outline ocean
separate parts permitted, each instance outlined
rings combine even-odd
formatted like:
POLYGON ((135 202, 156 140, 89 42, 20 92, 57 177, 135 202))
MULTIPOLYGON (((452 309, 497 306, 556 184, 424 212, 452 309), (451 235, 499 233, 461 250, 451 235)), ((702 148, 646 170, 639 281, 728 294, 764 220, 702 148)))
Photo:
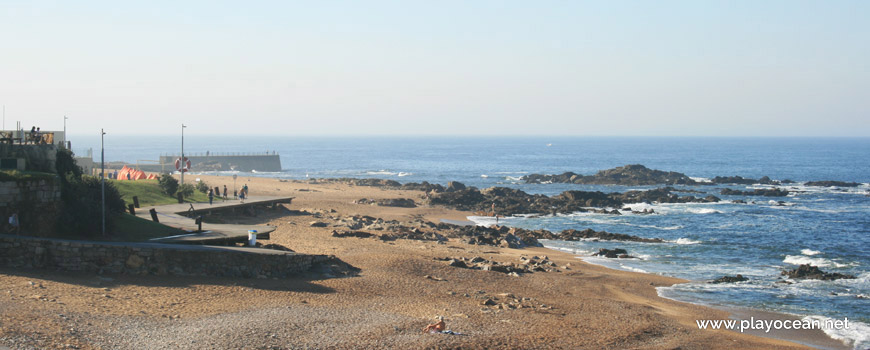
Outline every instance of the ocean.
MULTIPOLYGON (((797 183, 780 186, 793 192, 787 197, 720 196, 721 188, 746 189, 770 187, 750 185, 676 186, 719 196, 723 202, 707 204, 631 204, 633 210, 654 209, 656 215, 618 215, 582 213, 539 217, 511 217, 499 223, 518 227, 556 231, 587 228, 668 240, 665 244, 585 241, 578 242, 544 241, 546 247, 575 254, 586 261, 620 269, 679 277, 692 281, 658 290, 662 297, 722 307, 744 307, 793 314, 803 317, 849 319, 851 328, 843 331, 826 330, 831 337, 851 342, 856 349, 870 348, 870 183, 870 138, 686 138, 586 137, 209 137, 185 136, 185 152, 278 152, 284 171, 250 175, 295 179, 344 177, 393 179, 403 183, 426 181, 443 184, 453 180, 481 188, 501 186, 550 195, 569 190, 617 192, 658 186, 605 186, 562 184, 523 184, 519 177, 532 173, 557 174, 570 171, 586 175, 627 164, 642 164, 653 169, 682 172, 697 179, 737 175, 750 178, 790 179, 797 183), (830 281, 807 280, 791 284, 781 283, 780 271, 810 262, 826 271, 856 275, 857 279, 830 281), (607 259, 588 256, 600 248, 623 248, 638 259, 607 259), (807 187, 803 181, 834 180, 863 183, 857 188, 807 187), (738 273, 750 279, 745 283, 711 284, 706 281, 738 273), (732 202, 743 198, 746 204, 732 202)), ((106 159, 131 162, 156 159, 160 154, 180 152, 180 137, 106 137, 106 159)), ((92 147, 99 161, 99 137, 70 137, 77 155, 92 147)), ((479 224, 492 224, 490 217, 470 217, 479 224)))

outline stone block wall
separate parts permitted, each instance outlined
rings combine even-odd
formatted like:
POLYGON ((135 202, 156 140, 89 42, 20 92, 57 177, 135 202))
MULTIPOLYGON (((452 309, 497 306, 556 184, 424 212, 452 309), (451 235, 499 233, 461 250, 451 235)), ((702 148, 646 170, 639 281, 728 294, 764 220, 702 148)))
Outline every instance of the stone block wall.
POLYGON ((52 173, 56 173, 57 146, 49 144, 47 145, 11 145, 0 142, 0 157, 5 158, 21 158, 26 160, 25 168, 29 171, 36 171, 52 173))
POLYGON ((0 235, 0 265, 16 268, 45 268, 72 271, 188 276, 212 276, 258 278, 281 278, 308 271, 314 265, 326 262, 335 258, 325 255, 310 255, 279 251, 271 251, 267 254, 251 252, 258 248, 243 249, 223 247, 178 245, 149 243, 121 243, 65 240, 7 235, 0 235))
POLYGON ((0 227, 8 228, 8 218, 13 213, 18 213, 21 225, 21 232, 31 235, 49 234, 54 231, 55 225, 60 214, 60 200, 61 192, 59 179, 41 179, 36 180, 6 181, 0 182, 0 220, 0 227))

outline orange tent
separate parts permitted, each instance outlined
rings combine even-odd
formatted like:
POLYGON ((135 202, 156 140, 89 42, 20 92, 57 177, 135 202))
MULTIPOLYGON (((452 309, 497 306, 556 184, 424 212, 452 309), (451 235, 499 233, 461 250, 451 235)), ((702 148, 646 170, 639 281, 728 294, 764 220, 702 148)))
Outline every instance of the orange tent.
POLYGON ((131 168, 130 168, 125 165, 118 173, 117 180, 137 180, 146 179, 147 175, 143 171, 131 168))

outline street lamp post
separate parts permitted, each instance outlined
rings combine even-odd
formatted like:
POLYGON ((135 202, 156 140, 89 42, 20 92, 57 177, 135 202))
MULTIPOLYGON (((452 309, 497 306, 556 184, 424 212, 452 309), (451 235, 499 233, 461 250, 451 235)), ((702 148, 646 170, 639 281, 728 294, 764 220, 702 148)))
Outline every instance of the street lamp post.
POLYGON ((101 131, 101 181, 102 203, 102 234, 104 238, 106 235, 106 220, 105 197, 105 171, 104 148, 104 135, 106 134, 102 128, 101 131))
POLYGON ((66 122, 68 118, 65 114, 64 116, 64 125, 63 123, 64 129, 63 128, 64 133, 63 136, 64 134, 63 142, 66 147, 67 139, 67 133, 66 122))
POLYGON ((181 185, 183 186, 184 182, 185 164, 186 164, 184 154, 184 129, 187 127, 183 124, 182 123, 181 136, 181 156, 179 164, 180 164, 180 168, 179 170, 181 173, 180 177, 181 179, 181 185))

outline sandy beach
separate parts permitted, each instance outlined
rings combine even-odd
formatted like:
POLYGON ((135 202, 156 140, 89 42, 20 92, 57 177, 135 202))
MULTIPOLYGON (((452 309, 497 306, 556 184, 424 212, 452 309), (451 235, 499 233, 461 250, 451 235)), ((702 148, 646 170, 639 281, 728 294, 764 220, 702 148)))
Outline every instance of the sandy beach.
MULTIPOLYGON (((295 212, 222 219, 237 222, 278 226, 267 243, 279 244, 300 253, 330 254, 362 270, 357 276, 340 278, 304 277, 283 280, 81 274, 55 271, 0 269, 0 348, 151 349, 188 349, 233 348, 256 349, 321 348, 564 348, 743 349, 747 348, 798 349, 807 347, 793 342, 722 330, 698 330, 695 320, 730 318, 729 312, 657 297, 655 287, 681 283, 680 279, 615 270, 585 263, 573 255, 542 248, 514 249, 468 244, 454 240, 445 243, 400 239, 388 242, 373 238, 333 237, 332 233, 344 218, 361 215, 402 222, 451 220, 464 221, 470 213, 435 207, 399 208, 353 203, 360 199, 410 198, 419 202, 424 193, 331 183, 315 184, 274 179, 239 177, 237 186, 248 185, 252 194, 296 197, 288 208, 295 212), (548 259, 555 269, 515 276, 497 272, 450 267, 444 259, 477 257, 498 262, 518 262, 523 258, 548 259), (444 316, 447 328, 462 335, 424 334, 420 330, 438 316, 444 316), (328 227, 311 227, 313 221, 326 223, 328 227)), ((832 348, 842 346, 817 331, 786 337, 832 348)), ((200 178, 212 186, 233 185, 230 177, 192 176, 200 178)))

